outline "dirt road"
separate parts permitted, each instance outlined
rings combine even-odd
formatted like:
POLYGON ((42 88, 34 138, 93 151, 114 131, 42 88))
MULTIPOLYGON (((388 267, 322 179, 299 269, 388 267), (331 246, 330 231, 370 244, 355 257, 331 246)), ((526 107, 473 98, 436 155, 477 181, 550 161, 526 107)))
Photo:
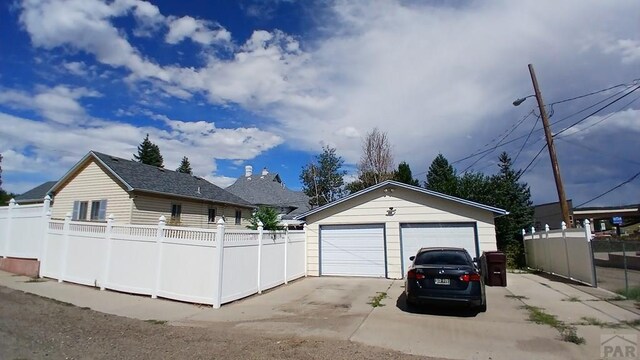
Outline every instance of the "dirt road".
POLYGON ((272 336, 267 332, 233 328, 233 323, 215 323, 205 328, 172 326, 157 322, 148 322, 105 314, 29 294, 0 286, 0 359, 170 359, 270 359, 415 359, 420 358, 388 350, 345 341, 316 338, 300 338, 288 336, 272 336))

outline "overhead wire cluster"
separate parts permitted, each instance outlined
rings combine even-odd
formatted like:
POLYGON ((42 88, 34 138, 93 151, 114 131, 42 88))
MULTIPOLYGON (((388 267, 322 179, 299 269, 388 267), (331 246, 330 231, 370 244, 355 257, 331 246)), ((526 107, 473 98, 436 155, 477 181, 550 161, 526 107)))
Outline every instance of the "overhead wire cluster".
MULTIPOLYGON (((551 115, 555 114, 552 106, 604 93, 620 88, 622 89, 598 101, 580 109, 555 121, 551 122, 550 126, 564 122, 590 110, 595 109, 554 134, 553 138, 576 144, 565 139, 575 134, 592 128, 611 118, 620 111, 627 108, 640 99, 640 95, 627 102, 621 107, 586 127, 575 129, 579 125, 590 119, 595 115, 628 97, 640 89, 640 79, 634 79, 628 83, 620 84, 577 96, 553 102, 546 105, 551 115)), ((515 123, 508 129, 479 149, 468 155, 454 161, 450 164, 457 164, 470 159, 474 159, 469 165, 465 167, 462 173, 472 170, 477 163, 497 149, 524 139, 514 158, 514 163, 519 159, 524 149, 533 146, 543 140, 542 135, 535 141, 530 142, 532 136, 544 130, 542 127, 538 127, 540 116, 532 109, 521 119, 515 123), (536 115, 536 121, 526 134, 507 140, 531 115, 536 115)), ((536 161, 548 145, 545 143, 527 165, 520 173, 520 177, 529 172, 537 165, 536 161)), ((594 201, 628 183, 640 176, 639 172, 626 181, 578 206, 594 201)), ((593 149, 586 146, 581 146, 601 154, 606 153, 601 149, 593 149)), ((628 159, 632 163, 636 163, 628 159)))

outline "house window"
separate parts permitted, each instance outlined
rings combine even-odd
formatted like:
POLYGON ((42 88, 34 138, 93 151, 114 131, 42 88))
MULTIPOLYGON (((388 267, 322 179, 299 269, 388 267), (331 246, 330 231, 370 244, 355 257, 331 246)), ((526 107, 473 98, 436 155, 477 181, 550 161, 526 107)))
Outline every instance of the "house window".
POLYGON ((208 211, 208 222, 211 223, 215 223, 216 213, 216 209, 214 208, 209 208, 208 211))
POLYGON ((180 220, 181 212, 181 205, 179 204, 172 204, 171 215, 171 219, 176 221, 180 220))
POLYGON ((241 222, 242 214, 241 210, 236 210, 235 213, 235 225, 241 225, 241 222))
POLYGON ((105 221, 106 217, 106 210, 107 200, 94 200, 91 204, 91 209, 90 220, 93 221, 105 221))
POLYGON ((86 220, 87 218, 88 202, 86 201, 74 201, 72 217, 72 220, 86 220))

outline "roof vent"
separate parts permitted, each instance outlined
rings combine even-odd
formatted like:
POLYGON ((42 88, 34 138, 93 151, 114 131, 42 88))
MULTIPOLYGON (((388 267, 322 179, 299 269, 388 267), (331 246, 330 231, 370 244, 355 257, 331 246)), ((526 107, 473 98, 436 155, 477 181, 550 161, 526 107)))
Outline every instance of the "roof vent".
POLYGON ((263 176, 269 175, 267 174, 269 173, 266 167, 264 167, 261 174, 263 176))
POLYGON ((198 186, 197 189, 197 193, 200 194, 201 194, 200 186, 198 186))
POLYGON ((115 157, 111 157, 112 162, 113 161, 117 161, 115 162, 119 161, 119 159, 115 157))
POLYGON ((245 168, 245 177, 249 177, 252 176, 252 171, 253 169, 251 165, 246 165, 245 168))

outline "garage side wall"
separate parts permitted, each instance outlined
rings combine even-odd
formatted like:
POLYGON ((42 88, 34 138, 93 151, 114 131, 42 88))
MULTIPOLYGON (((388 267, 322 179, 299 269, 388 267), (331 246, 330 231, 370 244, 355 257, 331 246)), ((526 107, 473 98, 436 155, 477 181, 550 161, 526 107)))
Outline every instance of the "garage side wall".
POLYGON ((308 274, 312 276, 318 276, 320 267, 319 260, 319 234, 321 225, 354 224, 385 224, 388 278, 403 278, 400 238, 400 223, 471 222, 476 223, 478 234, 480 252, 496 250, 496 238, 492 212, 406 189, 397 188, 391 193, 384 193, 382 189, 366 193, 307 217, 307 256, 308 274), (391 206, 394 210, 389 212, 391 206))

